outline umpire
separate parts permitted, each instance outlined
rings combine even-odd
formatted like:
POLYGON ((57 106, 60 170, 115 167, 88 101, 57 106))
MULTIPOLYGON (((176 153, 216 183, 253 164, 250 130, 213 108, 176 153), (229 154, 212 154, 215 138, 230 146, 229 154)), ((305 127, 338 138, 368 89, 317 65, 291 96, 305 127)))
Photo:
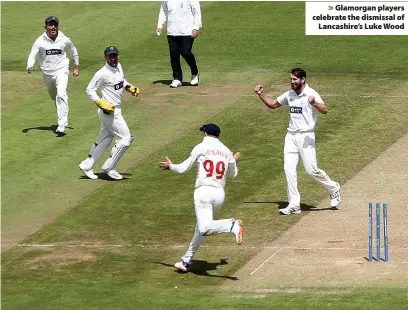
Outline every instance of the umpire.
POLYGON ((192 51, 194 40, 198 35, 199 31, 202 26, 200 5, 198 1, 162 1, 159 14, 158 23, 156 31, 157 35, 161 34, 164 24, 167 24, 167 38, 169 46, 171 65, 173 73, 173 80, 169 87, 176 88, 182 86, 183 76, 180 60, 180 55, 185 59, 191 70, 191 78, 190 85, 199 85, 199 70, 198 70, 195 57, 192 51))

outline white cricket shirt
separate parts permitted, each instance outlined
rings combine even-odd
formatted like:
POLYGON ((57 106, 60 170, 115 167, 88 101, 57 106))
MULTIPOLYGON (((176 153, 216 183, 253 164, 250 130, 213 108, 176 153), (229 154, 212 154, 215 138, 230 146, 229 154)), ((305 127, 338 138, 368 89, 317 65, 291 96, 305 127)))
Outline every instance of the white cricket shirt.
POLYGON ((58 31, 58 35, 55 41, 49 38, 45 32, 35 41, 33 45, 27 61, 27 69, 34 66, 37 55, 39 56, 40 66, 44 74, 51 75, 60 70, 69 70, 69 60, 66 55, 67 51, 71 53, 75 65, 79 65, 79 58, 77 50, 72 42, 70 38, 66 37, 61 31, 58 31))
POLYGON ((192 30, 199 30, 202 26, 201 13, 199 1, 185 1, 172 0, 168 1, 162 1, 159 14, 158 23, 157 28, 163 28, 164 24, 167 23, 167 34, 173 36, 188 36, 192 34, 192 30))
POLYGON ((202 186, 210 186, 224 188, 227 174, 234 179, 238 174, 238 169, 236 165, 236 162, 231 151, 218 139, 210 136, 206 136, 201 143, 194 147, 189 157, 183 162, 179 164, 172 164, 169 169, 178 173, 183 173, 191 169, 194 163, 197 163, 197 176, 195 186, 196 188, 202 186))
POLYGON ((120 63, 119 62, 116 68, 111 67, 107 62, 104 67, 97 71, 92 79, 88 85, 86 91, 87 95, 94 101, 101 99, 100 98, 96 90, 100 89, 101 97, 115 106, 115 109, 120 108, 123 92, 126 86, 130 84, 125 80, 123 71, 120 63))
POLYGON ((309 132, 313 131, 317 121, 318 110, 311 105, 308 101, 308 96, 314 96, 317 103, 324 103, 319 94, 315 90, 311 88, 306 84, 301 94, 297 95, 294 90, 290 90, 286 92, 277 98, 277 100, 281 105, 285 106, 285 105, 289 106, 290 114, 289 127, 286 129, 290 132, 309 132))

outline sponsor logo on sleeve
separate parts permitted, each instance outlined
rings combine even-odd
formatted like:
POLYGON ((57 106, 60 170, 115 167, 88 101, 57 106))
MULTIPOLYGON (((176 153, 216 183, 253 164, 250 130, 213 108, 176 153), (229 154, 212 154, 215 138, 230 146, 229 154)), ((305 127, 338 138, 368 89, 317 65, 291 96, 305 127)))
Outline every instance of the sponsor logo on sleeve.
POLYGON ((302 114, 302 107, 290 107, 290 113, 302 114))
POLYGON ((114 89, 117 90, 121 89, 122 87, 123 89, 124 81, 122 81, 120 82, 119 83, 114 85, 114 89))
POLYGON ((62 50, 60 49, 52 49, 44 51, 46 52, 46 55, 60 55, 62 54, 62 50))

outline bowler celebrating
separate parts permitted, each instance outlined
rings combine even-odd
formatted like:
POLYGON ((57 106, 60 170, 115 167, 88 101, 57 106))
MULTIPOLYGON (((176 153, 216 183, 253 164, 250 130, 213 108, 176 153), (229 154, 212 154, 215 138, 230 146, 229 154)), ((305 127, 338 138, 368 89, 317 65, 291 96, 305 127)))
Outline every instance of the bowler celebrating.
POLYGON ((257 85, 254 90, 255 92, 266 106, 271 109, 275 109, 284 106, 289 106, 290 116, 289 125, 285 139, 284 152, 284 167, 287 183, 287 192, 289 205, 285 209, 280 209, 280 213, 288 215, 301 213, 300 204, 300 194, 297 187, 297 166, 300 156, 303 162, 304 167, 307 173, 326 188, 330 195, 332 208, 338 207, 340 200, 340 184, 330 179, 326 172, 318 168, 317 165, 314 128, 316 124, 318 112, 324 114, 328 114, 328 109, 321 98, 319 94, 305 83, 306 77, 306 72, 300 68, 292 68, 290 79, 291 89, 280 96, 276 100, 265 95, 262 85, 257 85))

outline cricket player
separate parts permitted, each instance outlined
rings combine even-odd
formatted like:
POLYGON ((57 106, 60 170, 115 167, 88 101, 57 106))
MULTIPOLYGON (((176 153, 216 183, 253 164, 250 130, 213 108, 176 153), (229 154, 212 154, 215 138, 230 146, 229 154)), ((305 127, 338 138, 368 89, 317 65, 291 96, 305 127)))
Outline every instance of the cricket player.
POLYGON ((281 214, 301 214, 300 203, 300 194, 297 187, 297 166, 300 155, 306 172, 326 188, 330 195, 332 208, 338 207, 340 200, 340 184, 334 181, 322 170, 317 167, 314 130, 317 120, 318 113, 327 114, 328 109, 319 94, 313 89, 306 84, 306 72, 300 68, 293 68, 290 77, 291 90, 284 93, 275 100, 265 94, 262 85, 257 85, 254 90, 255 92, 266 106, 271 109, 275 109, 284 106, 288 106, 290 114, 289 125, 285 139, 284 152, 284 167, 287 183, 288 207, 279 210, 281 214))
POLYGON ((119 62, 119 50, 114 46, 108 46, 104 51, 106 63, 94 76, 87 87, 86 92, 89 97, 98 107, 98 114, 101 121, 101 127, 100 132, 93 145, 88 156, 79 166, 85 175, 91 179, 98 179, 97 175, 94 174, 93 169, 94 165, 111 144, 114 138, 116 140, 109 157, 105 162, 101 169, 111 178, 115 180, 121 180, 123 177, 116 170, 117 164, 121 158, 133 141, 133 136, 131 136, 129 129, 122 115, 121 106, 123 91, 125 90, 135 97, 139 96, 140 90, 126 81, 122 68, 119 62), (96 93, 99 88, 102 98, 96 93))
POLYGON ((178 262, 173 266, 180 271, 187 272, 193 257, 203 242, 205 236, 225 233, 234 235, 238 245, 241 245, 243 240, 243 228, 241 219, 231 219, 214 220, 214 216, 223 204, 225 196, 224 189, 227 175, 234 178, 238 175, 238 170, 235 162, 240 158, 240 153, 233 154, 219 139, 220 129, 216 124, 206 124, 199 129, 204 133, 204 138, 202 142, 194 147, 189 157, 183 162, 179 164, 174 164, 167 156, 165 162, 159 162, 159 167, 165 170, 171 170, 177 173, 183 173, 189 171, 196 162, 198 171, 195 186, 194 197, 195 211, 197 223, 195 229, 195 233, 191 241, 190 245, 181 262, 178 262))
POLYGON ((53 16, 48 16, 45 21, 45 32, 35 41, 33 45, 27 61, 27 73, 33 72, 37 55, 39 56, 40 66, 43 72, 43 78, 49 94, 51 98, 55 103, 57 111, 57 118, 58 126, 55 132, 65 134, 65 130, 68 125, 68 114, 69 110, 67 90, 69 70, 69 60, 66 55, 67 51, 71 53, 74 64, 73 77, 79 76, 79 58, 77 50, 72 42, 70 38, 66 37, 59 29, 59 21, 57 17, 53 16))

